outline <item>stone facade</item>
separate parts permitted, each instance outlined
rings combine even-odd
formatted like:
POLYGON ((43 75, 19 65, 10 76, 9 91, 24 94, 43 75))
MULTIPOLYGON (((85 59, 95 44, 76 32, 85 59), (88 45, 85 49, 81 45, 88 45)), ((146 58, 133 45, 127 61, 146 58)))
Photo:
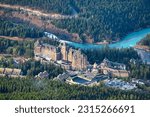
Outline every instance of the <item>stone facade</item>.
POLYGON ((7 68, 0 68, 0 74, 11 75, 15 75, 19 76, 21 73, 21 69, 17 69, 7 68))
POLYGON ((64 44, 60 46, 61 50, 61 59, 67 61, 68 61, 68 55, 67 51, 68 53, 66 43, 62 43, 64 44))
POLYGON ((41 57, 47 60, 51 60, 55 61, 62 60, 63 62, 64 63, 65 61, 65 64, 61 64, 65 67, 64 68, 70 69, 69 68, 73 70, 86 70, 88 64, 87 57, 85 55, 81 53, 81 50, 76 50, 69 47, 67 47, 66 43, 61 44, 59 47, 56 47, 51 45, 45 44, 41 44, 37 41, 34 46, 35 46, 34 50, 35 56, 41 57))
POLYGON ((72 59, 73 57, 72 61, 72 65, 73 69, 77 69, 78 70, 82 69, 86 69, 88 64, 87 59, 87 57, 82 54, 81 51, 82 50, 77 50, 79 51, 75 51, 73 54, 73 55, 72 59))
POLYGON ((69 50, 68 57, 68 61, 71 61, 69 62, 73 61, 73 55, 74 51, 71 47, 69 50))
POLYGON ((45 58, 47 60, 51 60, 56 61, 61 59, 61 54, 58 47, 53 46, 46 44, 41 44, 38 42, 36 42, 34 46, 35 46, 34 49, 35 56, 39 56, 45 58))
POLYGON ((21 69, 9 68, 0 68, 0 76, 4 77, 7 76, 12 78, 21 77, 19 78, 23 78, 25 77, 21 75, 21 69))
POLYGON ((123 64, 112 62, 106 59, 104 59, 100 66, 101 69, 103 73, 104 74, 114 77, 129 77, 129 73, 126 69, 126 66, 123 64))

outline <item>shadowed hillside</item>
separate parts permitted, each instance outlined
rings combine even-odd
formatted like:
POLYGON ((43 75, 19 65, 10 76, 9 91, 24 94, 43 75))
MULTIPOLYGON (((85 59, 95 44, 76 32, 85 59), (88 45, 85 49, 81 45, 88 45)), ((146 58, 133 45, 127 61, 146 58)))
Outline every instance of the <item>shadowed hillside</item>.
POLYGON ((27 0, 0 0, 0 3, 12 4, 26 6, 36 9, 38 9, 47 12, 54 13, 58 13, 66 15, 72 15, 75 11, 79 14, 77 18, 71 18, 59 20, 53 20, 52 23, 58 27, 60 28, 67 29, 69 32, 74 33, 78 33, 83 41, 88 42, 92 39, 95 42, 106 40, 109 42, 116 41, 128 34, 134 31, 141 30, 139 29, 150 27, 150 1, 148 0, 110 0, 58 0, 27 0))

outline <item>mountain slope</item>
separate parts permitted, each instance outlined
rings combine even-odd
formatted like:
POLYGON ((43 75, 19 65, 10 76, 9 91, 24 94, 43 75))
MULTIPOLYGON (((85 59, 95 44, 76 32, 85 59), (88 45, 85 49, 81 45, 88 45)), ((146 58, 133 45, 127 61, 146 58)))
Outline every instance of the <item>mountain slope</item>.
POLYGON ((15 4, 29 7, 34 8, 45 11, 45 12, 58 13, 66 15, 72 15, 74 11, 78 13, 78 17, 58 20, 52 20, 52 23, 58 27, 63 29, 67 29, 69 32, 74 33, 78 33, 83 41, 86 42, 90 39, 94 40, 94 42, 99 42, 105 40, 109 42, 116 41, 123 37, 129 33, 144 28, 150 27, 150 1, 148 0, 95 0, 44 0, 19 0, 21 1, 15 0, 0 0, 0 3, 15 4))

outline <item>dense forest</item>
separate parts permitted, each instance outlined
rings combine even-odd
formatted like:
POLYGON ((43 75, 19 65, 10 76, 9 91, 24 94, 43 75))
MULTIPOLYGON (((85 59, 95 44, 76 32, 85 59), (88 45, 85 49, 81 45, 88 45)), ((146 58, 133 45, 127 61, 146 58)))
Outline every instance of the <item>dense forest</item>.
POLYGON ((100 86, 91 87, 87 87, 75 85, 70 86, 69 84, 65 84, 63 83, 50 80, 46 79, 39 80, 33 79, 14 79, 4 78, 0 78, 0 99, 8 99, 12 100, 17 99, 29 99, 52 100, 94 100, 98 99, 103 100, 141 100, 141 99, 145 100, 150 99, 150 93, 146 92, 136 91, 125 91, 114 89, 109 88, 105 87, 102 83, 100 86))
POLYGON ((150 50, 150 34, 148 35, 138 43, 141 45, 148 46, 150 50))
POLYGON ((38 9, 43 11, 55 13, 67 14, 71 14, 72 12, 72 7, 71 9, 70 2, 73 0, 69 1, 71 0, 0 0, 1 3, 5 3, 15 5, 27 6, 38 9))
MULTIPOLYGON (((27 77, 33 77, 39 73, 42 72, 47 71, 49 74, 49 78, 53 78, 57 76, 59 74, 63 73, 63 69, 59 66, 55 66, 55 65, 50 63, 48 64, 43 64, 38 61, 36 61, 32 60, 34 56, 34 40, 30 41, 31 40, 21 41, 17 41, 5 39, 1 39, 0 37, 0 54, 9 54, 16 57, 19 56, 19 57, 22 56, 27 58, 31 58, 30 60, 25 62, 21 64, 16 64, 13 59, 12 57, 6 58, 1 58, 0 61, 0 67, 5 68, 17 68, 22 70, 22 75, 27 75, 27 77)), ((57 42, 49 41, 48 39, 44 39, 43 42, 48 42, 54 44, 58 44, 57 42)))
POLYGON ((130 77, 140 79, 146 80, 150 80, 150 66, 146 64, 142 64, 137 62, 136 64, 132 63, 128 64, 128 68, 130 71, 130 77))
POLYGON ((35 28, 32 28, 27 25, 23 24, 19 24, 9 21, 5 20, 1 18, 0 19, 0 35, 5 36, 9 36, 13 37, 15 36, 25 38, 36 38, 43 37, 44 33, 43 31, 35 28))
MULTIPOLYGON (((34 44, 35 40, 31 40, 19 41, 12 40, 1 38, 0 39, 0 53, 3 54, 10 54, 16 56, 22 56, 32 58, 34 57, 34 44)), ((56 46, 59 46, 60 43, 58 41, 51 39, 44 37, 46 38, 42 38, 40 41, 41 43, 45 43, 56 46)))
POLYGON ((148 0, 98 0, 88 0, 80 1, 74 0, 74 4, 79 8, 79 18, 70 19, 62 20, 56 20, 52 23, 61 28, 68 29, 68 31, 73 32, 77 32, 83 40, 83 41, 88 38, 92 38, 96 42, 103 41, 101 40, 106 40, 109 42, 116 40, 115 41, 120 39, 129 33, 136 31, 140 29, 145 28, 150 26, 150 5, 149 7, 150 1, 148 0))
POLYGON ((122 63, 123 63, 127 66, 127 70, 131 71, 130 72, 130 78, 135 78, 139 79, 150 80, 150 66, 147 65, 142 63, 140 58, 137 53, 133 48, 119 49, 114 49, 116 48, 112 49, 107 47, 106 48, 98 49, 89 50, 85 50, 84 52, 87 56, 88 60, 91 64, 94 64, 95 62, 99 64, 103 61, 104 58, 108 58, 111 61, 122 63))
MULTIPOLYGON (((88 61, 91 63, 89 64, 94 64, 95 62, 99 64, 103 61, 104 58, 107 58, 112 61, 126 64, 129 71, 131 71, 130 73, 130 77, 134 77, 140 79, 149 79, 150 73, 150 66, 142 64, 140 58, 137 53, 133 48, 121 49, 113 49, 106 47, 105 48, 99 49, 88 50, 84 50, 83 53, 87 55, 88 61), (137 64, 130 63, 130 59, 131 61, 133 58, 134 62, 135 60, 137 64)), ((21 56, 33 58, 34 56, 34 41, 16 41, 4 39, 0 39, 0 53, 10 54, 14 56, 21 56)), ((18 68, 22 69, 23 73, 23 75, 33 76, 38 74, 41 71, 48 70, 50 74, 51 72, 52 77, 51 78, 54 76, 56 76, 60 73, 62 73, 62 69, 58 67, 58 68, 52 65, 47 66, 43 65, 42 65, 38 62, 36 62, 30 61, 25 63, 20 66, 17 66, 17 69, 18 68), (26 67, 29 66, 31 67, 26 67)), ((10 68, 16 67, 13 61, 12 59, 7 60, 3 59, 1 60, 0 61, 0 66, 3 67, 12 67, 10 68)), ((40 42, 47 43, 57 46, 60 44, 56 41, 50 40, 46 38, 45 38, 40 42)))
POLYGON ((0 53, 3 54, 10 54, 16 56, 21 56, 30 57, 30 58, 34 57, 34 41, 27 40, 25 41, 17 41, 11 40, 0 38, 0 53))
POLYGON ((42 43, 46 43, 54 46, 59 46, 60 44, 60 42, 54 39, 49 38, 45 37, 38 42, 42 43))
POLYGON ((126 48, 118 49, 114 48, 114 49, 107 47, 105 47, 100 49, 84 50, 83 52, 87 55, 88 61, 92 64, 96 63, 95 62, 99 64, 100 63, 102 62, 104 58, 106 58, 112 61, 126 64, 130 61, 130 59, 140 60, 140 58, 137 53, 133 48, 128 48, 124 49, 126 48))
POLYGON ((5 68, 17 68, 22 70, 22 75, 27 75, 25 76, 30 77, 35 78, 33 77, 37 75, 41 72, 47 71, 49 74, 49 79, 52 78, 53 78, 59 75, 60 74, 62 74, 64 70, 59 66, 57 66, 51 63, 47 64, 43 64, 39 61, 29 60, 23 63, 16 64, 13 59, 14 58, 4 58, 0 59, 0 67, 5 68))
POLYGON ((77 11, 75 12, 78 13, 78 17, 69 19, 58 20, 52 21, 52 23, 61 28, 66 29, 70 32, 73 33, 78 33, 83 41, 87 41, 87 38, 92 39, 96 42, 103 41, 101 40, 106 40, 109 42, 118 40, 126 35, 131 32, 136 31, 140 29, 145 28, 150 26, 150 1, 148 0, 95 0, 43 0, 12 0, 0 0, 0 3, 8 3, 8 4, 28 6, 34 8, 46 11, 47 12, 52 12, 64 14, 73 14, 73 11, 77 11))

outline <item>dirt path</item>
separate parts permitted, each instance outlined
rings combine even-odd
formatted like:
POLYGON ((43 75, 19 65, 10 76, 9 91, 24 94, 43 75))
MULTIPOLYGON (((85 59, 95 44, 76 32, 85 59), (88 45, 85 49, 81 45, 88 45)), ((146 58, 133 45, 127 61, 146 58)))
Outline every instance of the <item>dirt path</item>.
MULTIPOLYGON (((5 19, 14 20, 14 21, 27 23, 28 25, 35 26, 38 28, 43 29, 48 32, 50 32, 56 35, 60 38, 66 40, 68 40, 76 42, 81 42, 81 41, 78 34, 76 33, 71 33, 66 30, 67 29, 62 29, 57 27, 51 23, 51 19, 59 19, 70 18, 75 17, 74 15, 70 16, 67 16, 58 14, 54 14, 50 13, 52 14, 45 13, 41 11, 33 9, 26 7, 21 6, 13 5, 12 6, 7 4, 0 4, 0 8, 8 8, 13 9, 18 11, 6 12, 4 11, 6 10, 1 9, 0 13, 0 17, 4 17, 5 19), (46 18, 43 19, 41 18, 42 16, 46 18), (20 8, 23 11, 21 12, 20 13, 20 8), (28 15, 25 14, 27 13, 28 15)), ((19 39, 14 39, 17 40, 19 39)))
POLYGON ((29 38, 24 38, 14 37, 4 36, 0 36, 0 38, 8 39, 11 40, 20 41, 29 40, 33 40, 29 38))
POLYGON ((21 11, 28 12, 30 14, 35 14, 33 15, 48 17, 52 19, 62 19, 73 18, 74 16, 67 15, 63 15, 55 13, 45 13, 39 10, 26 7, 15 5, 1 4, 0 3, 0 7, 14 9, 23 10, 21 11))

